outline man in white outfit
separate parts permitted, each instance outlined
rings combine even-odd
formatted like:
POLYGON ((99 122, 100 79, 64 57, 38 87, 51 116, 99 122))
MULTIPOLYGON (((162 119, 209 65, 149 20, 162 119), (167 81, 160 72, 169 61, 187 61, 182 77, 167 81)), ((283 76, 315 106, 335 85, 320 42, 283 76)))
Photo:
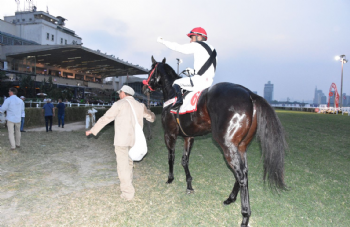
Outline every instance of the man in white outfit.
POLYGON ((216 65, 217 64, 216 51, 213 46, 212 46, 206 42, 207 38, 207 34, 205 30, 201 27, 197 27, 190 31, 190 33, 186 35, 191 38, 190 43, 181 45, 177 43, 164 40, 162 37, 158 37, 157 41, 163 44, 169 48, 184 54, 194 54, 194 69, 186 68, 193 77, 187 77, 175 80, 173 86, 177 100, 173 107, 175 109, 182 105, 182 101, 183 103, 180 87, 184 89, 189 91, 202 90, 211 86, 215 75, 216 65))
POLYGON ((7 119, 8 137, 10 142, 11 148, 11 150, 15 150, 15 149, 20 147, 21 134, 20 130, 21 122, 21 117, 22 113, 24 110, 24 106, 23 101, 19 98, 17 96, 17 89, 12 87, 9 90, 9 98, 6 99, 3 104, 0 108, 0 111, 3 112, 7 111, 7 114, 6 121, 7 119))

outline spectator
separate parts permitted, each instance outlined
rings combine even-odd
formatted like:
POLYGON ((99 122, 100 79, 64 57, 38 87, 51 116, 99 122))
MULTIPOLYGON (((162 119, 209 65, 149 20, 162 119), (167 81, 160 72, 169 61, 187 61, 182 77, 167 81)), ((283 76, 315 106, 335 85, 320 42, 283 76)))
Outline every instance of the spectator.
POLYGON ((59 102, 56 107, 58 110, 58 127, 60 127, 62 121, 62 128, 64 128, 64 123, 65 109, 65 105, 66 104, 62 103, 62 99, 59 99, 58 102, 59 102))
POLYGON ((52 131, 52 117, 55 116, 54 109, 54 107, 52 103, 51 104, 51 99, 47 99, 47 103, 43 106, 43 108, 42 112, 45 118, 46 128, 46 132, 51 131, 52 131), (48 122, 50 122, 50 126, 48 129, 48 122))
POLYGON ((11 147, 11 150, 15 150, 15 149, 20 147, 21 134, 20 130, 21 120, 21 116, 23 109, 23 101, 19 98, 17 96, 17 89, 15 88, 10 88, 9 91, 9 98, 6 99, 3 104, 0 108, 0 111, 3 112, 7 111, 7 116, 6 116, 8 132, 8 135, 11 147))
POLYGON ((25 102, 25 98, 26 97, 22 96, 20 98, 23 102, 23 110, 21 116, 21 122, 20 131, 23 132, 27 132, 23 130, 25 119, 25 105, 24 100, 25 102))
POLYGON ((133 174, 133 162, 128 153, 130 149, 135 143, 135 118, 130 105, 132 105, 135 111, 139 125, 143 128, 143 118, 151 122, 155 121, 155 115, 151 111, 147 109, 145 105, 137 101, 132 97, 135 92, 131 87, 125 85, 118 91, 120 98, 120 100, 114 103, 110 109, 98 120, 92 129, 86 132, 86 136, 92 134, 96 136, 101 129, 110 122, 114 120, 115 127, 114 128, 115 131, 114 142, 116 156, 118 176, 120 180, 120 188, 122 192, 121 196, 123 199, 130 200, 134 197, 135 190, 132 184, 133 174))

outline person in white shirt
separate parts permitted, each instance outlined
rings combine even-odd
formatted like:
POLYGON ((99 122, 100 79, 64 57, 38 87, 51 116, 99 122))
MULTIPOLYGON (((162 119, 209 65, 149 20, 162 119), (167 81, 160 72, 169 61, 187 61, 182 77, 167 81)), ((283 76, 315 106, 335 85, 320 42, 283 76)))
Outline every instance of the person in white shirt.
POLYGON ((22 111, 24 111, 24 107, 23 102, 20 98, 17 97, 17 89, 15 88, 10 88, 9 91, 9 95, 10 97, 6 99, 1 107, 0 106, 0 111, 3 112, 7 111, 7 116, 6 116, 8 132, 8 136, 10 141, 11 146, 11 150, 15 150, 17 146, 19 149, 20 145, 21 134, 20 130, 21 120, 22 111))
POLYGON ((191 30, 187 36, 191 38, 190 43, 182 45, 174 42, 165 41, 162 37, 158 37, 157 41, 163 44, 169 48, 184 54, 194 54, 194 69, 187 68, 186 70, 194 76, 190 77, 186 77, 174 81, 173 86, 177 100, 173 107, 175 109, 180 106, 181 106, 183 101, 180 88, 190 91, 202 90, 211 86, 212 85, 215 74, 217 62, 217 57, 216 51, 213 46, 207 43, 207 33, 202 27, 198 27, 191 30))

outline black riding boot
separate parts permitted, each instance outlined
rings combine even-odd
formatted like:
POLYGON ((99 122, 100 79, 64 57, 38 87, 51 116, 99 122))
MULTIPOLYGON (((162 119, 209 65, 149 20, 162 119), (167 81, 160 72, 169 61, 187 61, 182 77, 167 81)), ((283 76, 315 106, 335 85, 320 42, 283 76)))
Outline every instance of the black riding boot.
POLYGON ((183 104, 183 100, 181 92, 181 89, 179 85, 175 84, 174 83, 173 88, 175 92, 175 95, 177 99, 175 104, 173 105, 172 109, 177 109, 183 104))

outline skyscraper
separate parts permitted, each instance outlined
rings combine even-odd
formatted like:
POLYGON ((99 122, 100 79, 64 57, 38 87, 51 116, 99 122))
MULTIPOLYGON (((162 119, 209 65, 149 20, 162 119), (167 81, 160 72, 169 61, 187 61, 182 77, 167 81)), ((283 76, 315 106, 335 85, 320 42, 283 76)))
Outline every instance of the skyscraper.
POLYGON ((317 90, 317 88, 316 86, 314 96, 313 103, 318 105, 321 104, 326 104, 327 97, 326 97, 322 91, 323 90, 317 90))
POLYGON ((267 84, 265 84, 264 89, 264 98, 270 103, 271 103, 273 99, 273 95, 274 85, 272 84, 271 83, 269 80, 267 84))

